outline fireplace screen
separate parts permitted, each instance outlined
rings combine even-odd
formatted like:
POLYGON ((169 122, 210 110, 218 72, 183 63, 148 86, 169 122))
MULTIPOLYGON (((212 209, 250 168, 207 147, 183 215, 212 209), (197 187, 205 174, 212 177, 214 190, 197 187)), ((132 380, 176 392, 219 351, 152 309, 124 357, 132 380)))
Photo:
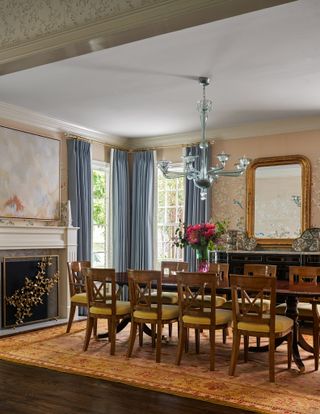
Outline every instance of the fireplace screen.
POLYGON ((2 309, 2 327, 6 327, 18 326, 56 318, 58 314, 58 256, 38 256, 36 257, 7 257, 3 259, 2 268, 2 293, 1 297, 2 309))

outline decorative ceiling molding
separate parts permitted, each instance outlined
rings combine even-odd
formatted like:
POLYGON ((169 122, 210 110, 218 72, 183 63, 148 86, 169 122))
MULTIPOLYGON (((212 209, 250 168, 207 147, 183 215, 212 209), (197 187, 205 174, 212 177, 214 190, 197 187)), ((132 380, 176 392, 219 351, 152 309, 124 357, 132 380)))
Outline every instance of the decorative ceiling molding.
POLYGON ((74 7, 66 10, 66 2, 49 0, 38 4, 44 4, 45 9, 32 8, 34 14, 22 13, 13 14, 21 7, 21 2, 13 0, 3 2, 2 8, 8 13, 12 12, 13 16, 5 16, 0 19, 3 33, 14 32, 12 21, 20 26, 23 36, 19 35, 15 42, 8 34, 4 36, 5 42, 10 38, 10 46, 0 48, 0 75, 6 74, 99 50, 142 39, 246 13, 294 1, 297 0, 260 0, 255 2, 249 0, 124 0, 120 2, 122 6, 117 8, 118 16, 112 7, 119 2, 107 2, 112 5, 108 16, 108 9, 101 9, 99 14, 98 0, 89 0, 85 2, 78 0, 73 0, 68 2, 80 9, 82 5, 95 4, 94 13, 86 20, 86 7, 83 11, 83 20, 79 20, 81 13, 79 9, 75 21, 75 26, 70 29, 70 21, 74 7), (32 25, 40 25, 42 21, 45 27, 40 30, 34 30, 32 25), (40 14, 45 11, 47 19, 42 19, 40 14), (60 17, 60 24, 54 21, 60 17), (65 19, 64 14, 68 14, 69 19, 65 19), (57 11, 53 6, 62 8, 57 11), (115 14, 111 16, 111 8, 115 14))
MULTIPOLYGON (((0 124, 6 126, 12 126, 12 123, 23 125, 40 130, 58 134, 75 134, 96 142, 105 144, 130 150, 135 150, 143 148, 153 148, 182 146, 195 143, 200 141, 200 130, 188 133, 159 136, 155 136, 146 138, 127 138, 114 136, 66 122, 42 115, 29 110, 5 103, 0 102, 0 124)), ((207 136, 209 141, 246 138, 296 132, 316 130, 320 130, 320 116, 314 117, 293 118, 281 120, 275 120, 271 122, 263 122, 247 124, 221 129, 207 129, 207 136)))
POLYGON ((26 109, 2 102, 0 102, 0 124, 5 126, 8 125, 8 120, 12 125, 12 122, 45 131, 61 134, 73 134, 81 136, 88 139, 102 143, 106 143, 110 145, 120 146, 129 149, 128 144, 129 139, 114 136, 103 133, 60 120, 54 119, 26 109))

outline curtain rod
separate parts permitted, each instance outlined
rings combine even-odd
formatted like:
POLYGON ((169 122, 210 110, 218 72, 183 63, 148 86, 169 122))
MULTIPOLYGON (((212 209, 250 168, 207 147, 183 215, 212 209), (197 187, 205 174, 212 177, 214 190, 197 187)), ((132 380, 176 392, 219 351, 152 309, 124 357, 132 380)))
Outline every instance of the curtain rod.
MULTIPOLYGON (((103 142, 82 137, 74 134, 66 133, 65 132, 65 137, 68 138, 75 139, 93 144, 98 144, 102 145, 107 148, 113 149, 117 149, 123 151, 129 152, 130 153, 142 151, 149 151, 147 150, 153 151, 170 148, 180 148, 193 147, 199 145, 200 141, 186 144, 177 144, 165 145, 153 147, 144 147, 133 149, 128 148, 111 144, 108 144, 103 142)), ((212 141, 208 141, 209 144, 213 144, 215 142, 213 139, 212 141)))

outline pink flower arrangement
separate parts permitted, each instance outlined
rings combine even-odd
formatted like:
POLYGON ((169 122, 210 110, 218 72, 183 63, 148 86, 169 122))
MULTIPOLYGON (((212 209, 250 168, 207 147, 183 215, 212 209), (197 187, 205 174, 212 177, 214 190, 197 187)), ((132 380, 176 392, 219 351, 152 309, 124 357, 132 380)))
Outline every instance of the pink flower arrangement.
POLYGON ((217 244, 219 244, 221 236, 226 232, 226 222, 220 222, 212 223, 208 222, 210 223, 205 223, 185 226, 182 222, 177 230, 176 228, 176 236, 174 242, 175 246, 182 248, 186 246, 189 246, 197 250, 205 248, 214 249, 217 244))

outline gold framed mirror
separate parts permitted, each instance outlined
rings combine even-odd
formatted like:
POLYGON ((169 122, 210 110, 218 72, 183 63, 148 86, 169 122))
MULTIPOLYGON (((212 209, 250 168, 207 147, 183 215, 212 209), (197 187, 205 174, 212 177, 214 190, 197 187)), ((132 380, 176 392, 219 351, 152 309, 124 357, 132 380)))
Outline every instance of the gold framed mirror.
POLYGON ((254 160, 249 166, 247 170, 247 215, 246 220, 248 237, 253 237, 257 239, 257 244, 261 246, 269 246, 273 245, 280 246, 289 246, 295 238, 299 237, 303 231, 310 227, 310 209, 311 171, 310 162, 306 157, 299 155, 294 155, 290 156, 285 156, 261 158, 254 160))

